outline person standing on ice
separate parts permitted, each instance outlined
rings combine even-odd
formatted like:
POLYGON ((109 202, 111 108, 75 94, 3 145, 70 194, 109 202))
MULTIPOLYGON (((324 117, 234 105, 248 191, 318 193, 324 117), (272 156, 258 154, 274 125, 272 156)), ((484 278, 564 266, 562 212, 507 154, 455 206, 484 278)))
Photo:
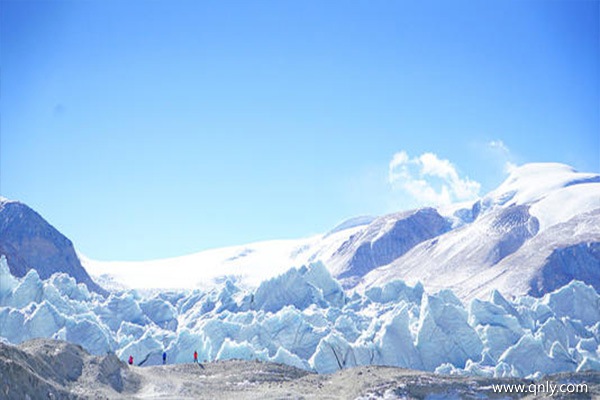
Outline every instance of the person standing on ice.
POLYGON ((167 364, 166 363, 166 358, 167 356, 166 351, 163 351, 162 357, 163 365, 167 364))
POLYGON ((134 356, 130 355, 128 361, 129 365, 133 365, 133 357, 134 356))
POLYGON ((196 350, 194 352, 193 358, 194 356, 194 362, 197 363, 198 363, 198 354, 196 350))

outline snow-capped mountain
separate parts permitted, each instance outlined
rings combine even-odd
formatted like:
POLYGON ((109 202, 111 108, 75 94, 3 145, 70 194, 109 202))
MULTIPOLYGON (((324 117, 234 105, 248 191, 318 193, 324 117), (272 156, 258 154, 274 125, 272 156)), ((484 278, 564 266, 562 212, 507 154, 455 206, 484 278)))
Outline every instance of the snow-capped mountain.
POLYGON ((466 223, 446 233, 421 243, 389 264, 365 275, 360 285, 367 287, 398 278, 414 283, 421 282, 430 290, 450 288, 462 298, 482 297, 494 289, 511 296, 530 294, 538 296, 553 290, 574 279, 581 279, 600 291, 600 175, 576 173, 569 167, 559 164, 529 164, 515 170, 500 187, 475 203, 470 210, 458 210, 454 216, 462 216, 466 223))
POLYGON ((45 279, 57 272, 63 272, 75 278, 77 282, 85 283, 90 290, 105 294, 107 292, 93 281, 81 264, 71 241, 58 231, 36 212, 23 203, 8 200, 0 196, 0 253, 6 256, 13 275, 21 278, 31 269, 35 269, 41 278, 45 279))
POLYGON ((218 360, 235 358, 273 361, 323 373, 360 365, 390 365, 450 374, 535 377, 554 372, 600 370, 600 176, 577 173, 567 166, 556 164, 532 164, 516 169, 499 188, 474 203, 440 209, 426 208, 376 217, 347 220, 327 233, 303 239, 272 241, 212 250, 177 258, 145 262, 99 262, 82 258, 82 264, 95 276, 119 289, 104 296, 93 291, 93 284, 75 276, 79 263, 64 263, 64 258, 78 260, 69 241, 29 208, 17 202, 3 202, 1 240, 8 257, 0 256, 0 337, 15 344, 38 336, 77 342, 95 355, 113 351, 124 361, 131 355, 147 364, 157 364, 164 349, 173 363, 191 362, 190 355, 197 349, 201 359, 218 360), (134 288, 155 288, 164 290, 141 291, 134 288))
POLYGON ((401 279, 413 284, 420 282, 430 291, 451 288, 462 299, 484 297, 494 289, 499 289, 507 296, 530 294, 539 296, 557 288, 573 279, 580 279, 600 291, 600 175, 577 172, 564 164, 544 163, 525 165, 515 169, 497 189, 471 204, 436 209, 428 208, 385 215, 377 218, 357 218, 341 224, 330 232, 304 239, 272 241, 206 251, 182 257, 144 262, 98 262, 81 257, 85 268, 104 282, 119 283, 129 287, 180 288, 209 287, 228 278, 243 286, 256 287, 263 281, 285 272, 290 268, 320 260, 343 286, 361 291, 394 279, 401 279))

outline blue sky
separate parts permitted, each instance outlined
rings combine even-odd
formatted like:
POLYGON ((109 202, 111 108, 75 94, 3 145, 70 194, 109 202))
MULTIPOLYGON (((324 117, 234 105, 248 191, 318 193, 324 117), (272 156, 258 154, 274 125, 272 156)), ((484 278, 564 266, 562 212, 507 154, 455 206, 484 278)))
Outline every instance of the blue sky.
POLYGON ((97 259, 139 260, 180 255, 215 247, 276 238, 293 238, 326 231, 347 217, 388 212, 442 200, 405 191, 390 173, 390 166, 402 160, 415 167, 427 162, 446 168, 447 174, 430 177, 433 185, 461 186, 463 192, 450 192, 450 201, 469 198, 493 189, 506 175, 506 164, 547 161, 567 163, 582 171, 600 171, 600 62, 599 1, 506 1, 414 2, 388 1, 200 1, 29 1, 0 3, 1 54, 0 191, 3 196, 26 202, 71 239, 82 253, 97 259))

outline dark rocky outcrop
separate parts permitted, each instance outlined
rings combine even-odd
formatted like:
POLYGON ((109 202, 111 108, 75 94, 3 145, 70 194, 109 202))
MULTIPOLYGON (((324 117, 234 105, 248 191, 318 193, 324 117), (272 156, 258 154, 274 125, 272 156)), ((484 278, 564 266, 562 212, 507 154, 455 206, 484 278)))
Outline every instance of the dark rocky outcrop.
POLYGON ((339 248, 337 256, 345 263, 345 269, 336 277, 343 281, 346 287, 352 286, 353 282, 372 270, 376 268, 390 263, 404 254, 418 244, 426 240, 440 235, 450 230, 451 224, 433 208, 424 208, 401 213, 387 215, 376 219, 361 232, 353 236, 339 248))
POLYGON ((79 283, 84 283, 90 290, 105 295, 106 291, 93 281, 81 264, 71 241, 62 234, 45 220, 36 212, 21 202, 1 200, 0 205, 0 254, 6 255, 11 274, 18 277, 22 277, 31 269, 35 269, 41 278, 45 279, 57 272, 63 272, 69 274, 79 283))

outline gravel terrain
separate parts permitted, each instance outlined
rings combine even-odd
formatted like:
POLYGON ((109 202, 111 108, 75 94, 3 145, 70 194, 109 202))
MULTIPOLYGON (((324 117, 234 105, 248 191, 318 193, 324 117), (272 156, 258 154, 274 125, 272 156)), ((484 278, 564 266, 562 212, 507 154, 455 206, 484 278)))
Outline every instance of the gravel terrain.
MULTIPOLYGON (((495 379, 447 376, 397 368, 377 366, 365 366, 341 371, 328 375, 320 375, 284 365, 254 361, 221 361, 204 364, 184 364, 146 367, 130 366, 122 362, 112 353, 101 357, 88 355, 80 346, 48 339, 37 339, 15 346, 0 343, 0 399, 251 399, 457 399, 544 398, 539 395, 495 394, 491 385, 510 383, 531 384, 535 381, 520 379, 495 379)), ((589 394, 557 396, 553 398, 584 399, 600 399, 600 372, 552 375, 534 383, 539 383, 549 380, 554 383, 587 383, 589 394)))

